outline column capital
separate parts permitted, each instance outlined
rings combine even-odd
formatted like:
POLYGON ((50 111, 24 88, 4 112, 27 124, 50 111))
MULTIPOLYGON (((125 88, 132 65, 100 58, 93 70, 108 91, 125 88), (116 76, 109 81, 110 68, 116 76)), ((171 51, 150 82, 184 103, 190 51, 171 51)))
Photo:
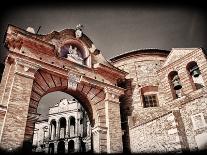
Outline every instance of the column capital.
POLYGON ((34 79, 34 75, 36 71, 40 68, 41 68, 41 65, 35 64, 35 63, 28 60, 27 60, 20 58, 16 58, 15 63, 16 68, 15 70, 15 74, 17 74, 30 78, 34 79))
POLYGON ((119 97, 119 96, 124 94, 124 89, 119 87, 105 87, 104 90, 105 93, 113 94, 114 95, 119 97))
POLYGON ((107 87, 105 87, 104 89, 105 95, 106 93, 105 101, 110 101, 115 103, 119 103, 119 98, 123 93, 124 95, 124 89, 119 88, 115 89, 117 88, 107 87))
POLYGON ((94 126, 96 127, 93 127, 91 131, 92 131, 92 134, 96 134, 101 133, 106 134, 108 129, 107 127, 98 126, 94 126))

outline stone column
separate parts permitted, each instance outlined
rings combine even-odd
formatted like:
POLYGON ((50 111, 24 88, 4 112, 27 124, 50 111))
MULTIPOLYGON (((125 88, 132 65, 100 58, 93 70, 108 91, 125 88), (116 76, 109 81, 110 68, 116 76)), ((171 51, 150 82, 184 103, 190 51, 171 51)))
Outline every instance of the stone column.
POLYGON ((65 132, 65 138, 68 138, 69 136, 69 119, 68 121, 69 118, 67 116, 66 121, 66 132, 65 130, 66 134, 65 132))
POLYGON ((79 119, 80 118, 76 119, 75 124, 75 135, 78 136, 79 136, 79 126, 80 122, 79 124, 79 119))
POLYGON ((26 60, 18 58, 14 59, 15 66, 13 74, 10 74, 8 78, 9 78, 13 76, 10 87, 10 90, 7 95, 8 97, 4 101, 7 106, 7 110, 5 118, 3 122, 2 130, 1 135, 1 140, 0 147, 4 149, 11 150, 18 149, 16 148, 22 147, 23 141, 24 143, 24 138, 26 125, 29 106, 32 89, 34 77, 34 75, 37 70, 37 69, 41 67, 27 60, 26 60))
POLYGON ((68 137, 71 137, 70 128, 70 116, 68 119, 68 137))
POLYGON ((54 154, 58 154, 57 153, 58 142, 55 142, 54 145, 54 154))
POLYGON ((52 140, 52 126, 50 122, 49 123, 49 139, 52 140))
POLYGON ((66 139, 65 144, 65 154, 68 154, 68 141, 66 139))
POLYGON ((122 91, 114 88, 105 88, 106 97, 105 98, 105 105, 106 123, 106 127, 108 128, 107 133, 107 153, 122 153, 123 151, 122 135, 121 122, 120 110, 119 97, 121 95, 122 91))
POLYGON ((93 152, 96 153, 107 153, 107 138, 106 140, 107 136, 107 127, 96 126, 92 128, 92 138, 93 152))

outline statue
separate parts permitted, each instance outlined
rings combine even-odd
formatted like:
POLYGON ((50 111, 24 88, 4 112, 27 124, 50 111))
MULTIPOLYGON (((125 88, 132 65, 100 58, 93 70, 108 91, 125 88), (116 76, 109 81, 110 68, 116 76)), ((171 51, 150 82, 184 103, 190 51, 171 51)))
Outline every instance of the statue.
POLYGON ((68 47, 68 52, 67 57, 71 57, 78 61, 82 63, 83 62, 83 58, 79 55, 78 56, 77 47, 74 47, 74 48, 70 45, 69 49, 68 47))
POLYGON ((76 26, 76 29, 75 34, 76 38, 80 38, 82 35, 82 33, 83 25, 79 24, 76 26))

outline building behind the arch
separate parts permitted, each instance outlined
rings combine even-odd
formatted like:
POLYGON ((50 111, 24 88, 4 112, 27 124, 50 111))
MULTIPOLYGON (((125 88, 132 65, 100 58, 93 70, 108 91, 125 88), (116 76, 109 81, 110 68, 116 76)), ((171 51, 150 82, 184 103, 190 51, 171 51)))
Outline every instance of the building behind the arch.
POLYGON ((58 153, 59 149, 65 153, 83 152, 87 152, 91 151, 91 128, 89 120, 86 112, 84 109, 76 99, 69 100, 65 99, 61 99, 60 102, 49 108, 49 113, 47 119, 40 120, 35 123, 35 126, 33 138, 33 152, 43 152, 52 154, 52 153, 58 153), (62 144, 65 147, 60 148, 62 144))
MULTIPOLYGON (((159 49, 143 49, 131 51, 115 57, 108 61, 103 57, 100 51, 94 45, 80 30, 67 29, 60 32, 55 31, 46 35, 36 35, 15 27, 9 26, 6 37, 6 46, 10 52, 5 62, 5 67, 0 89, 1 93, 0 125, 1 137, 0 147, 7 149, 14 148, 21 145, 22 141, 26 140, 30 141, 33 135, 34 123, 31 116, 36 116, 36 111, 40 98, 45 94, 58 90, 65 91, 77 97, 82 102, 84 107, 88 113, 91 124, 91 135, 93 138, 93 151, 99 153, 114 153, 129 152, 133 153, 154 152, 174 152, 195 151, 207 149, 207 57, 203 48, 174 48, 170 51, 159 49), (20 109, 22 113, 13 118, 13 114, 16 109, 20 109), (14 137, 18 125, 21 134, 14 137), (14 95, 20 95, 21 99, 14 95), (27 87, 25 92, 24 83, 27 87), (30 84, 26 85, 25 80, 30 84), (77 35, 77 31, 82 33, 77 35)), ((57 124, 52 119, 50 123, 52 128, 57 124)), ((51 148, 56 146, 50 143, 51 148)), ((58 145, 62 146, 63 142, 58 145)), ((51 132, 52 135, 56 132, 51 132)))

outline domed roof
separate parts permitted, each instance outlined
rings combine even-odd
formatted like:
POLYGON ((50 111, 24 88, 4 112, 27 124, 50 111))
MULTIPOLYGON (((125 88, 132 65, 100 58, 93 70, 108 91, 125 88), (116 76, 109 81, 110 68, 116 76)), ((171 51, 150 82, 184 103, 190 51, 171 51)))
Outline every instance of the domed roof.
POLYGON ((165 56, 167 57, 170 52, 170 51, 162 49, 152 48, 145 48, 147 49, 142 49, 132 50, 122 54, 116 56, 110 59, 112 62, 118 61, 118 60, 134 56, 134 55, 143 54, 150 54, 150 55, 154 54, 158 55, 157 54, 164 56, 165 56))

